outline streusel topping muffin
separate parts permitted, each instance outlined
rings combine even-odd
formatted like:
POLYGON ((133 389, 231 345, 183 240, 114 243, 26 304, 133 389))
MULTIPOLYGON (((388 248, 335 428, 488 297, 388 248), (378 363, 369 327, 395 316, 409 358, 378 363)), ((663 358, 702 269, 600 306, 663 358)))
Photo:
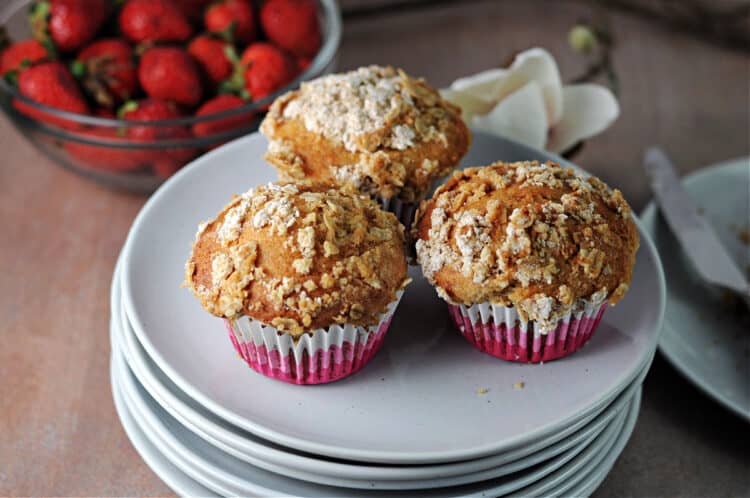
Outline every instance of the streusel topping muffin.
POLYGON ((416 202, 426 194, 434 180, 448 174, 466 153, 470 140, 469 130, 461 119, 460 109, 442 99, 438 92, 421 79, 413 78, 392 67, 369 66, 345 73, 326 76, 302 84, 300 89, 285 94, 274 102, 261 126, 261 132, 270 140, 266 159, 278 169, 281 179, 288 181, 308 179, 352 184, 362 192, 385 199, 396 197, 404 202, 416 202))
POLYGON ((351 188, 340 188, 317 183, 287 184, 282 183, 260 186, 236 197, 211 221, 201 224, 186 267, 185 282, 208 312, 231 320, 245 315, 297 337, 309 331, 337 324, 364 326, 376 325, 389 305, 395 301, 398 293, 407 283, 403 228, 392 214, 382 211, 375 202, 351 188))
POLYGON ((587 179, 554 163, 523 162, 509 163, 499 162, 486 167, 471 168, 456 172, 431 198, 420 205, 413 229, 418 261, 426 277, 448 303, 463 305, 487 303, 516 308, 521 320, 537 322, 542 331, 553 329, 562 317, 589 302, 614 304, 623 297, 630 283, 639 237, 628 205, 619 190, 612 190, 594 176, 587 179))

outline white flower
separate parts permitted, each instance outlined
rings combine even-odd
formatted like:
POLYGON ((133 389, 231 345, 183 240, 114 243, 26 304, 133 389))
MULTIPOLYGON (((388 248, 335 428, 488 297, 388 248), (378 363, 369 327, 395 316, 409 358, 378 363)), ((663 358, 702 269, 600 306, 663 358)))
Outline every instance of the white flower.
POLYGON ((509 138, 528 145, 560 153, 582 140, 597 134, 606 129, 619 115, 619 104, 610 90, 600 85, 586 83, 563 86, 557 64, 552 56, 544 49, 534 48, 518 54, 508 69, 492 69, 454 81, 448 89, 441 90, 443 97, 461 107, 464 120, 473 128, 509 138))

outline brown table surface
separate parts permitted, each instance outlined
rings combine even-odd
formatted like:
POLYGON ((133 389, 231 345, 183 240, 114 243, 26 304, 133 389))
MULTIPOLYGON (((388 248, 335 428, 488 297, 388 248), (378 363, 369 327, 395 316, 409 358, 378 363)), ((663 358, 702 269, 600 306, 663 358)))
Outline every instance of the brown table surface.
MULTIPOLYGON (((110 191, 64 171, 37 152, 4 118, 0 122, 0 216, 4 229, 0 246, 0 495, 163 495, 172 493, 149 469, 131 446, 114 412, 109 383, 108 292, 115 258, 144 197, 110 191)), ((622 190, 637 211, 650 197, 640 166, 643 147, 656 143, 663 144, 683 172, 748 153, 748 55, 723 49, 643 19, 614 12, 608 15, 618 43, 614 56, 621 85, 622 116, 608 132, 588 142, 576 162, 622 190)), ((436 6, 426 10, 390 13, 347 21, 339 61, 341 69, 374 63, 398 65, 441 86, 456 77, 502 63, 514 52, 534 45, 547 47, 557 57, 564 77, 580 73, 582 61, 566 47, 566 31, 579 19, 591 16, 590 7, 582 3, 505 1, 436 6)), ((662 357, 658 356, 644 386, 642 409, 634 435, 596 496, 750 496, 750 426, 719 406, 677 373, 662 357)))

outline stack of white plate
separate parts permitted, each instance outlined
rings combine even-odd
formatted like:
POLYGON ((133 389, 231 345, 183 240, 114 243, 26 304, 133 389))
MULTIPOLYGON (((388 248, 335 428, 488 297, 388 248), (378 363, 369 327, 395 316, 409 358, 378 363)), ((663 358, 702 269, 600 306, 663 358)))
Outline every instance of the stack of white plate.
MULTIPOLYGON (((654 354, 664 310, 665 288, 660 261, 649 238, 643 234, 630 293, 617 307, 608 310, 594 337, 582 350, 566 358, 537 366, 509 363, 478 352, 452 329, 445 306, 415 267, 409 272, 414 281, 408 288, 380 352, 361 372, 335 383, 311 386, 292 386, 257 374, 236 356, 222 322, 203 311, 188 290, 180 289, 184 266, 198 222, 215 215, 233 194, 275 179, 275 172, 261 159, 266 145, 262 137, 253 134, 206 155, 171 179, 149 200, 134 224, 115 271, 111 292, 112 380, 116 408, 131 441, 151 468, 176 492, 187 495, 352 496, 377 497, 415 496, 588 495, 602 482, 628 440, 638 417, 641 384, 654 354)), ((478 135, 464 164, 487 164, 496 160, 556 159, 508 141, 478 135)))

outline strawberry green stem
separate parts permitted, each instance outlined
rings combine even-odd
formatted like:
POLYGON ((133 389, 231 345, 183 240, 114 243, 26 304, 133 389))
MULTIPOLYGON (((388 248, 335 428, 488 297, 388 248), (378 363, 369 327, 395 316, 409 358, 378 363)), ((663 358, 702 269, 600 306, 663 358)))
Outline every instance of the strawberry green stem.
POLYGON ((131 100, 126 102, 121 106, 117 112, 117 117, 120 119, 124 119, 126 114, 130 112, 134 111, 138 109, 138 101, 131 100))
POLYGON ((57 57, 57 49, 49 33, 48 22, 51 11, 50 1, 38 1, 33 3, 30 9, 28 16, 33 38, 34 36, 47 51, 52 58, 57 57))
POLYGON ((238 22, 235 20, 230 22, 230 24, 223 30, 214 33, 218 36, 230 43, 234 43, 234 35, 238 22))
POLYGON ((70 68, 71 72, 76 78, 80 79, 86 76, 87 72, 86 63, 79 60, 75 60, 70 63, 70 68))

